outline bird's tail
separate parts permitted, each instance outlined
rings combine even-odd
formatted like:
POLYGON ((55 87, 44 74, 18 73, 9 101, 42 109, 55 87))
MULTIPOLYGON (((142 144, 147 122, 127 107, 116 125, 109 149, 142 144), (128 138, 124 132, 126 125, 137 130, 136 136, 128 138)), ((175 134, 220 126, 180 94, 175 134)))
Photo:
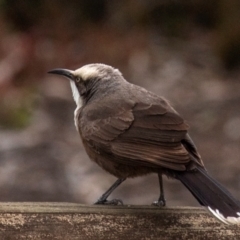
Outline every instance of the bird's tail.
POLYGON ((223 186, 209 175, 204 169, 197 167, 194 171, 176 172, 175 173, 176 178, 180 180, 188 189, 194 196, 200 204, 207 207, 213 215, 223 222, 227 224, 240 224, 240 202, 235 199, 223 186))

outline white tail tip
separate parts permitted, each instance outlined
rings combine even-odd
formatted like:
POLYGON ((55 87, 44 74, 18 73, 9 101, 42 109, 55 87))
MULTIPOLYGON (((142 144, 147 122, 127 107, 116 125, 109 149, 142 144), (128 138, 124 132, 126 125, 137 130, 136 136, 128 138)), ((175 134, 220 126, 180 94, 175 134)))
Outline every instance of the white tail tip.
POLYGON ((240 216, 240 212, 235 213, 239 216, 239 217, 234 217, 228 216, 230 217, 225 217, 220 213, 218 209, 214 210, 210 207, 208 207, 208 210, 217 218, 222 222, 226 224, 240 224, 240 216))

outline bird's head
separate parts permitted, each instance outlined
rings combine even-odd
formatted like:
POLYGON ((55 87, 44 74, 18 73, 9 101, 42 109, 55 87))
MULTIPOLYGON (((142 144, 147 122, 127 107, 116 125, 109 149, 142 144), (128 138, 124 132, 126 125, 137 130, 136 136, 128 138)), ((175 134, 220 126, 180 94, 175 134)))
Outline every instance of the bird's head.
POLYGON ((93 83, 99 81, 114 79, 118 77, 123 75, 116 69, 108 65, 96 63, 97 64, 91 64, 85 65, 79 69, 73 70, 64 69, 60 68, 54 69, 48 72, 48 73, 61 75, 64 76, 70 80, 70 83, 73 94, 73 97, 76 103, 79 108, 82 104, 82 100, 81 98, 93 87, 93 83))

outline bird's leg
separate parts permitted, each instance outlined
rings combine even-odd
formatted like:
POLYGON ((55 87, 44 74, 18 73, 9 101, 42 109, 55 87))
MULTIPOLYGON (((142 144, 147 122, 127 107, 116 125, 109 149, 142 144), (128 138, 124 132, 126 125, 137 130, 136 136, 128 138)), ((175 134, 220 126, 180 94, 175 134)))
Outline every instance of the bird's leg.
POLYGON ((124 181, 127 179, 125 178, 121 178, 117 179, 114 183, 94 204, 100 204, 117 205, 123 205, 123 204, 122 200, 118 199, 114 199, 109 201, 107 199, 110 194, 124 181))
POLYGON ((157 206, 158 206, 162 207, 166 205, 166 201, 164 196, 164 192, 163 183, 162 174, 160 173, 158 173, 159 184, 160 188, 160 195, 158 201, 154 201, 152 204, 152 205, 157 206))

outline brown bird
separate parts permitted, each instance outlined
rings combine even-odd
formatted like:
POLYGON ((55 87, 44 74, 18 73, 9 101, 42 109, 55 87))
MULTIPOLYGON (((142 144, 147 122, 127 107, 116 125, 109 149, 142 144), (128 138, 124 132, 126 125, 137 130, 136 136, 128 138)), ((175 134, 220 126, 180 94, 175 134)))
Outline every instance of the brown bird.
POLYGON ((157 173, 159 177, 160 187, 160 197, 153 205, 165 206, 165 201, 163 191, 162 178, 162 174, 180 180, 193 195, 197 199, 200 204, 207 207, 213 215, 226 224, 236 224, 240 223, 240 203, 218 182, 209 175, 205 168, 202 160, 192 140, 188 134, 188 126, 182 118, 171 106, 165 99, 143 88, 127 82, 118 70, 110 66, 103 64, 88 64, 74 71, 65 69, 54 69, 48 73, 63 75, 70 80, 73 96, 77 106, 74 115, 75 124, 87 153, 91 159, 108 172, 119 179, 99 198, 96 204, 118 204, 122 201, 117 199, 110 201, 106 199, 125 179, 145 175, 151 173, 157 173))

